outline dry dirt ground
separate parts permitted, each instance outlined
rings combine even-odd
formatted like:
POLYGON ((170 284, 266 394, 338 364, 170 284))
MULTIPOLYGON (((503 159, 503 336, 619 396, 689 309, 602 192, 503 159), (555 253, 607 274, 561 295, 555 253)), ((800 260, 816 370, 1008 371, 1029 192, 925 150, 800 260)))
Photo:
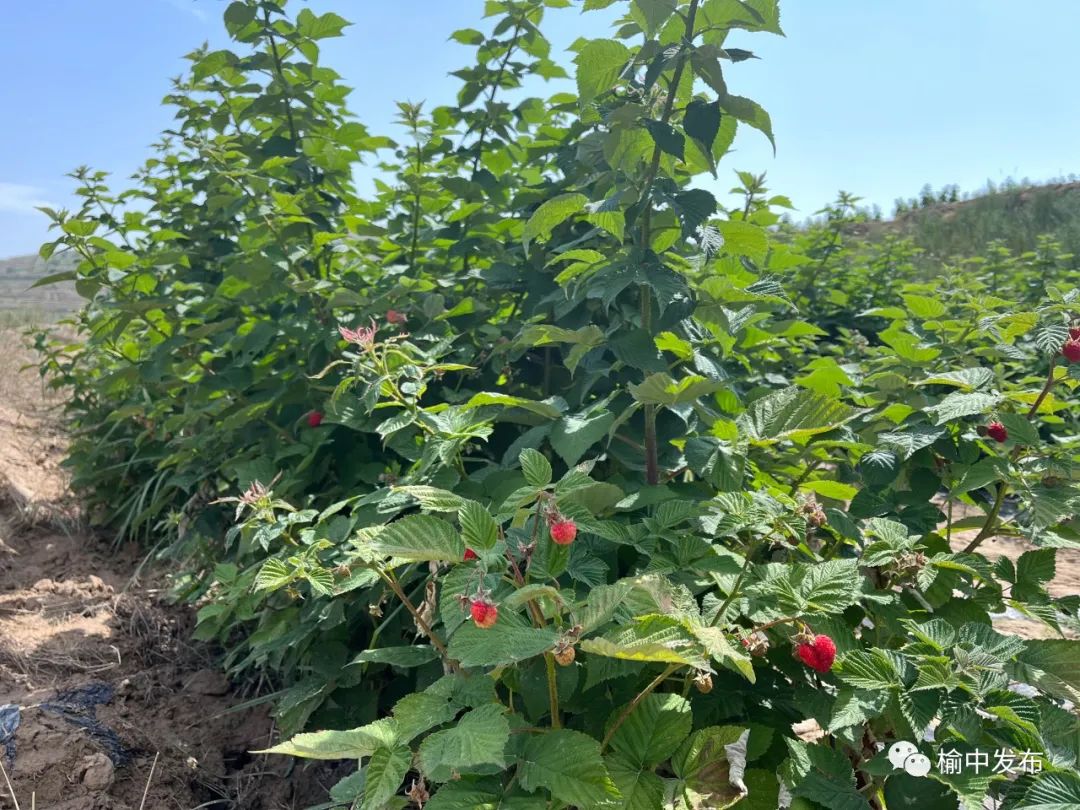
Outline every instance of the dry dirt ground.
POLYGON ((0 330, 0 759, 11 786, 0 775, 0 809, 45 810, 273 810, 308 807, 324 802, 336 776, 326 768, 306 768, 287 758, 251 755, 277 738, 265 705, 244 708, 242 698, 214 667, 208 650, 188 642, 194 619, 188 609, 170 604, 161 580, 152 573, 133 580, 141 561, 137 549, 111 549, 106 542, 83 533, 60 466, 66 440, 57 425, 56 399, 43 391, 34 371, 19 374, 19 367, 33 359, 17 330, 0 330), (19 723, 5 753, 3 742, 15 719, 19 723))

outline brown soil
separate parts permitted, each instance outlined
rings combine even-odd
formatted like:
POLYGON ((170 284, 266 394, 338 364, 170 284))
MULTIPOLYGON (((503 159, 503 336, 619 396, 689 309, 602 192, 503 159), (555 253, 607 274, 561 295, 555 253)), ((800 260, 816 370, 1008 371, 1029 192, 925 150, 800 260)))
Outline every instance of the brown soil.
POLYGON ((266 705, 244 708, 242 698, 218 670, 206 648, 188 642, 194 619, 189 609, 170 604, 155 574, 133 578, 141 561, 136 549, 116 549, 82 532, 60 466, 65 444, 53 409, 57 400, 43 393, 33 372, 19 374, 19 367, 32 359, 16 333, 0 330, 0 531, 0 703, 20 706, 13 760, 0 754, 11 787, 0 776, 0 807, 48 810, 264 810, 307 807, 327 801, 327 787, 337 781, 330 767, 305 767, 293 759, 250 754, 278 739, 266 705), (66 702, 82 706, 82 715, 64 715, 54 704, 66 702), (80 699, 79 690, 105 701, 95 707, 80 699))

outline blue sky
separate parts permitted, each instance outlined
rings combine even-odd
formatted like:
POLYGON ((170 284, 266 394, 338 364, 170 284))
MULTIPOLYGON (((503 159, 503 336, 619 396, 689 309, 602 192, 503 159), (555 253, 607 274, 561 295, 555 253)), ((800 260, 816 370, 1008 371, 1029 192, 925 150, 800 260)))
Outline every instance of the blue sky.
MULTIPOLYGON (((754 50, 763 59, 734 65, 727 77, 732 91, 755 98, 771 112, 778 144, 775 158, 766 141, 751 130, 741 135, 721 169, 720 192, 733 185, 733 170, 767 171, 771 190, 791 196, 801 215, 811 214, 844 188, 889 211, 896 196, 915 196, 921 186, 957 183, 966 191, 1007 177, 1043 179, 1080 171, 1080 111, 1073 88, 1080 73, 1080 51, 1073 42, 1080 27, 1080 4, 1074 0, 1045 0, 1024 4, 1007 0, 781 0, 784 37, 738 34, 738 45, 754 50)), ((220 19, 225 0, 40 0, 8 3, 4 10, 9 34, 0 53, 7 121, 0 129, 0 256, 34 252, 47 235, 47 221, 34 204, 70 205, 68 172, 80 163, 112 172, 119 184, 136 169, 172 115, 159 101, 185 63, 180 57, 202 42, 227 45, 220 19)), ((470 62, 470 50, 446 39, 455 28, 482 27, 483 0, 310 0, 314 11, 334 10, 356 23, 343 38, 324 42, 323 62, 339 71, 354 89, 350 107, 375 132, 391 134, 396 100, 427 100, 430 105, 453 101, 458 81, 446 73, 470 62)), ((548 34, 558 56, 576 36, 603 36, 607 30, 603 14, 575 9, 549 12, 548 34)), ((294 14, 304 0, 290 0, 294 14)))

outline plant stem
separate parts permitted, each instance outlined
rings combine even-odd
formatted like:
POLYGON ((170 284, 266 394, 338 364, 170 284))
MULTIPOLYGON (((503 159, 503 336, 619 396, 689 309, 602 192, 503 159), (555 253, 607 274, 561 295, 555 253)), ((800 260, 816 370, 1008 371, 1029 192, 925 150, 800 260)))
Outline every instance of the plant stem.
MULTIPOLYGON (((688 53, 687 49, 693 40, 694 29, 699 0, 692 0, 687 14, 683 48, 678 56, 660 120, 665 125, 671 117, 688 53)), ((650 164, 642 185, 641 199, 645 200, 639 232, 639 245, 643 252, 648 250, 651 244, 652 185, 659 169, 662 151, 658 143, 654 148, 650 164)), ((656 432, 657 407, 648 403, 644 409, 644 444, 647 484, 651 486, 659 484, 658 450, 656 432)), ((651 289, 646 285, 640 285, 641 324, 644 331, 651 332, 652 300, 651 289)))
MULTIPOLYGON (((973 553, 987 537, 991 536, 996 529, 995 525, 1008 489, 1006 481, 1002 481, 998 483, 994 502, 983 526, 975 537, 964 549, 964 553, 973 553)), ((1050 392, 1055 383, 1055 370, 1057 359, 1056 355, 1051 357, 1046 380, 1042 389, 1025 416, 1029 421, 1034 418, 1043 402, 1050 392)), ((1014 449, 1013 456, 1017 453, 1014 449)))
POLYGON ((551 719, 551 727, 554 729, 561 729, 561 724, 557 685, 557 675, 555 665, 554 655, 550 651, 544 654, 547 673, 548 688, 551 719))
POLYGON ((601 744, 601 753, 605 750, 616 732, 626 720, 636 707, 666 679, 683 665, 679 664, 671 664, 664 670, 637 695, 620 715, 605 735, 601 744))
POLYGON ((745 560, 741 570, 727 597, 718 610, 710 626, 716 626, 736 596, 749 570, 752 560, 758 549, 772 537, 772 531, 770 534, 766 535, 758 542, 753 544, 748 548, 745 560))
POLYGON ((430 640, 450 668, 456 672, 461 670, 458 663, 450 658, 445 644, 439 636, 435 633, 410 600, 391 573, 376 568, 377 573, 401 601, 413 617, 419 627, 430 640))

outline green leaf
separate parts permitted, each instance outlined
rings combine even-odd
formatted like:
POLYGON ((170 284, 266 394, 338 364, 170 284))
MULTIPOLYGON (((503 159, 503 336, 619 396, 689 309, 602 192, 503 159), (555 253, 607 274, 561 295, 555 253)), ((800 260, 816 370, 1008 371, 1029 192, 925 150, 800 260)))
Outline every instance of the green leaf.
POLYGON ((377 749, 393 747, 396 742, 396 724, 391 718, 384 718, 362 727, 350 730, 322 731, 300 734, 271 748, 253 752, 260 754, 268 753, 281 754, 304 758, 325 760, 358 759, 371 756, 377 749))
POLYGON ((685 160, 685 136, 668 123, 650 119, 644 121, 644 125, 657 147, 665 153, 669 154, 681 160, 685 160))
POLYGON ((994 373, 989 369, 978 367, 973 367, 954 371, 932 375, 915 383, 920 386, 927 385, 946 385, 958 387, 971 391, 985 387, 995 379, 994 373))
POLYGON ((662 372, 649 375, 642 383, 629 385, 630 392, 636 400, 644 404, 655 404, 669 406, 693 402, 702 397, 720 390, 725 387, 724 383, 707 379, 699 375, 689 375, 676 382, 670 375, 662 372))
POLYGON ((685 664, 708 670, 708 664, 695 638, 679 620, 671 616, 647 615, 639 618, 631 625, 614 629, 604 637, 585 639, 580 645, 582 650, 598 655, 632 661, 685 664))
POLYGON ((853 726, 865 726, 870 720, 881 716, 889 702, 890 696, 889 691, 869 691, 842 686, 837 695, 826 731, 833 732, 853 726))
POLYGON ((859 412, 839 400, 793 386, 765 396, 753 402, 747 410, 736 419, 740 429, 750 439, 760 444, 769 444, 784 440, 805 440, 815 435, 833 430, 856 416, 859 412))
POLYGON ((806 489, 824 497, 836 500, 846 501, 851 500, 859 490, 855 487, 841 482, 826 480, 805 481, 799 489, 806 489))
POLYGON ((419 748, 419 758, 425 774, 436 781, 449 781, 454 771, 465 772, 485 764, 495 765, 501 768, 505 766, 505 751, 510 735, 510 727, 503 705, 491 704, 474 709, 463 715, 453 727, 433 734, 426 738, 419 748))
MULTIPOLYGON (((610 743, 611 748, 620 753, 627 762, 636 766, 654 766, 669 758, 690 733, 692 725, 692 718, 689 701, 675 694, 658 694, 654 692, 648 695, 628 716, 612 737, 610 743)), ((609 718, 607 728, 611 727, 622 714, 626 707, 618 707, 609 718)))
POLYGON ((548 403, 499 393, 486 392, 476 394, 465 403, 463 407, 467 409, 486 406, 503 406, 507 408, 518 407, 549 419, 557 419, 561 414, 558 408, 548 403))
POLYGON ((763 262, 767 254, 769 245, 767 232, 762 228, 754 224, 738 220, 727 220, 715 224, 723 239, 724 251, 730 255, 739 256, 745 256, 756 262, 763 262))
POLYGON ((603 807, 619 798, 619 793, 601 758, 599 742, 580 732, 563 729, 541 735, 530 735, 522 751, 519 772, 522 787, 531 792, 544 787, 557 799, 570 805, 585 808, 603 807))
POLYGON ((598 39, 584 43, 574 60, 577 66, 576 78, 579 102, 583 108, 591 104, 596 97, 612 88, 632 56, 631 50, 617 41, 606 39, 598 39))
POLYGON ((748 98, 736 96, 729 94, 721 99, 721 105, 724 111, 728 112, 739 121, 761 131, 769 140, 775 152, 775 143, 770 116, 760 105, 748 98))
POLYGON ((630 763, 622 756, 617 753, 605 757, 605 763, 612 779, 620 795, 620 801, 609 806, 623 810, 653 810, 663 806, 665 786, 663 780, 650 770, 630 763))
POLYGON ((396 493, 403 493, 417 499, 420 503, 421 509, 425 512, 457 513, 465 501, 461 497, 449 491, 430 486, 416 485, 395 487, 391 490, 396 493))
POLYGON ((686 134, 700 143, 706 155, 711 155, 713 144, 719 131, 721 119, 720 105, 718 101, 709 102, 699 99, 694 99, 689 104, 686 109, 683 125, 686 134))
POLYGON ((373 752, 365 768, 365 776, 364 795, 359 810, 380 810, 397 791, 411 766, 412 752, 406 747, 380 747, 373 752))
POLYGON ((401 667, 415 667, 429 662, 438 658, 438 652, 431 645, 413 645, 411 646, 387 647, 364 650, 352 659, 349 665, 371 662, 389 664, 401 667))
POLYGON ((498 539, 498 525, 484 506, 472 500, 464 502, 459 512, 459 519, 461 527, 462 537, 466 546, 474 550, 488 550, 494 547, 498 539))
POLYGON ((1064 696, 1073 695, 1065 698, 1076 702, 1080 693, 1080 640, 1064 639, 1040 639, 1027 641, 1025 648, 1017 657, 1019 662, 1035 672, 1029 674, 1028 682, 1045 689, 1052 689, 1055 694, 1064 696))
POLYGON ((683 744, 672 758, 672 769, 700 799, 702 807, 717 808, 727 808, 742 797, 745 791, 733 783, 729 755, 740 755, 745 765, 747 729, 736 726, 710 726, 696 731, 683 744))
POLYGON ((530 242, 539 238, 544 239, 549 238, 553 229, 571 216, 583 210, 588 202, 588 198, 584 195, 579 193, 567 193, 555 197, 546 201, 534 212, 525 225, 522 238, 524 248, 527 254, 530 242))
POLYGON ((552 468, 550 462, 538 450, 527 448, 520 453, 519 460, 524 475, 529 484, 539 489, 546 487, 552 481, 552 468))
POLYGON ((1064 772, 1046 772, 1038 775, 1016 803, 1009 803, 1010 810, 1076 810, 1080 805, 1080 776, 1074 773, 1064 772))
POLYGON ((266 560, 260 569, 254 581, 253 587, 254 591, 268 590, 272 591, 290 584, 294 578, 293 572, 280 560, 276 558, 271 558, 266 560))
POLYGON ((875 648, 868 650, 855 650, 843 655, 835 666, 834 671, 838 678, 846 683, 864 690, 889 690, 902 684, 900 678, 892 659, 883 651, 875 648))
POLYGON ((460 627, 451 638, 448 648, 449 655, 467 667, 478 666, 482 667, 506 665, 537 656, 553 648, 558 639, 558 634, 554 630, 536 628, 523 624, 519 618, 503 610, 499 614, 496 624, 488 629, 479 628, 471 621, 460 627))
POLYGON ((555 423, 549 438, 552 447, 569 467, 577 464, 595 443, 606 437, 608 430, 614 421, 614 414, 607 410, 591 415, 567 415, 555 423))
POLYGON ((930 415, 935 425, 943 425, 953 420, 968 416, 987 413, 1001 402, 1002 398, 1000 393, 964 392, 953 392, 948 395, 939 403, 924 410, 930 415))
POLYGON ((1019 414, 1008 412, 998 412, 998 418, 1007 429, 1009 440, 1019 445, 1032 445, 1037 446, 1041 444, 1042 440, 1037 429, 1030 420, 1019 414))
POLYGON ((442 519, 427 515, 410 515, 389 524, 376 536, 371 545, 376 552, 402 560, 415 562, 422 561, 434 561, 457 562, 464 556, 465 546, 460 536, 451 524, 442 519))
POLYGON ((344 28, 352 25, 338 14, 328 12, 318 16, 305 7, 297 14, 297 29, 301 36, 313 39, 320 39, 341 36, 344 28))

